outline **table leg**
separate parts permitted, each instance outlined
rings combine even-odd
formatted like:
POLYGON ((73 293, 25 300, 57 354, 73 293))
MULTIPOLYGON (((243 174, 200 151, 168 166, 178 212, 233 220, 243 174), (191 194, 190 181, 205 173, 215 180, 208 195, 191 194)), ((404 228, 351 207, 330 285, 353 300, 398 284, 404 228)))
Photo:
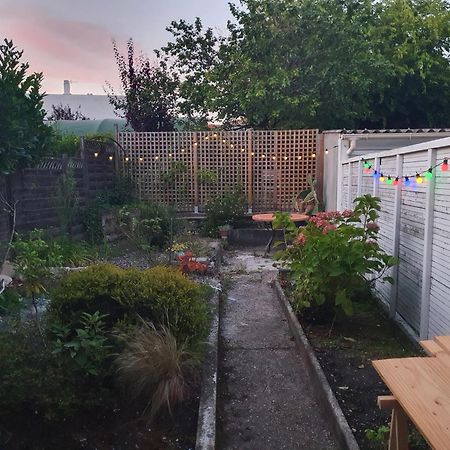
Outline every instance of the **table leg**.
POLYGON ((267 245, 265 250, 264 257, 266 257, 270 252, 271 248, 275 235, 275 230, 272 226, 271 228, 271 232, 272 231, 270 239, 267 245))
POLYGON ((390 431, 389 442, 389 450, 409 450, 408 439, 408 424, 407 417, 403 410, 399 407, 392 408, 392 414, 390 431))

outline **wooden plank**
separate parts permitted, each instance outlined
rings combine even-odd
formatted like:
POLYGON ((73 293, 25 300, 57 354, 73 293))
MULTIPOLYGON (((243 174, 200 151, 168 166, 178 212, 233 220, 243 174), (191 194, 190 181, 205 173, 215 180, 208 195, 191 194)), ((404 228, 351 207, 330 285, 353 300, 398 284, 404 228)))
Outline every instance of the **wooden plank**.
POLYGON ((423 340, 419 342, 424 351, 430 356, 436 356, 437 353, 444 351, 444 350, 436 341, 432 340, 423 340))
POLYGON ((373 361, 373 365, 400 405, 432 447, 438 450, 450 449, 450 366, 441 358, 418 357, 420 358, 408 358, 373 361))
POLYGON ((385 396, 378 396, 377 401, 378 407, 382 410, 391 410, 396 407, 400 407, 395 397, 391 395, 387 395, 385 396))
POLYGON ((450 336, 437 336, 433 339, 448 353, 450 353, 450 336))
POLYGON ((392 413, 390 430, 389 445, 389 450, 408 450, 408 424, 407 417, 401 408, 393 408, 392 413))

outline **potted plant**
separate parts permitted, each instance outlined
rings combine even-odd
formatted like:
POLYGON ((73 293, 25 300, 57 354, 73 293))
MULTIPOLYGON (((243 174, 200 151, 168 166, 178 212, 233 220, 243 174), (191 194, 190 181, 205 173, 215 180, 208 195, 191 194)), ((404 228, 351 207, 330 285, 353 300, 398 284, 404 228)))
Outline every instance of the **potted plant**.
POLYGON ((230 224, 226 224, 218 227, 219 234, 221 238, 225 240, 228 238, 230 230, 231 230, 231 226, 230 224))

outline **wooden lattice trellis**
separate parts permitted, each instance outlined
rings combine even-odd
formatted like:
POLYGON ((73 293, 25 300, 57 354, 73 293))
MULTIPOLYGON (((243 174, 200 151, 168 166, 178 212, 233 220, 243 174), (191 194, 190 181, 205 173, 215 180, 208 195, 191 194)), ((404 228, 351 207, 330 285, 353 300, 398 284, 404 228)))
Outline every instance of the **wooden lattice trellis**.
POLYGON ((249 209, 255 211, 288 210, 292 209, 294 196, 308 187, 307 175, 316 176, 317 130, 294 130, 256 131, 242 131, 168 132, 160 133, 118 133, 118 141, 125 151, 121 163, 122 173, 129 175, 136 183, 140 197, 155 201, 162 201, 176 206, 179 211, 202 211, 209 198, 221 195, 231 188, 241 186, 247 197, 249 209))

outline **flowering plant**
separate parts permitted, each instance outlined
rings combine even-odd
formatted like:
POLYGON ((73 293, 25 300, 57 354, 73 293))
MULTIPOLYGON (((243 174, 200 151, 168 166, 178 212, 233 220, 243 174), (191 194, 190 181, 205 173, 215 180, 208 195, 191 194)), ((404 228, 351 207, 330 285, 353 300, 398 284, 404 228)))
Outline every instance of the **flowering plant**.
POLYGON ((208 264, 200 262, 195 260, 194 256, 192 252, 187 252, 183 255, 176 258, 179 260, 180 267, 183 273, 192 273, 194 272, 204 274, 208 269, 208 264))
POLYGON ((352 315, 354 308, 354 304, 362 290, 381 278, 387 282, 393 282, 391 277, 385 276, 388 269, 396 264, 396 260, 381 249, 378 242, 379 227, 376 221, 380 207, 380 199, 369 195, 355 199, 355 209, 341 212, 324 212, 310 218, 306 226, 295 230, 290 226, 290 237, 292 244, 278 255, 291 269, 294 286, 294 297, 293 306, 297 311, 304 308, 315 307, 325 314, 341 310, 347 315, 352 315))
POLYGON ((185 251, 188 247, 186 243, 178 242, 180 243, 174 242, 170 248, 170 251, 173 253, 177 253, 185 251))

